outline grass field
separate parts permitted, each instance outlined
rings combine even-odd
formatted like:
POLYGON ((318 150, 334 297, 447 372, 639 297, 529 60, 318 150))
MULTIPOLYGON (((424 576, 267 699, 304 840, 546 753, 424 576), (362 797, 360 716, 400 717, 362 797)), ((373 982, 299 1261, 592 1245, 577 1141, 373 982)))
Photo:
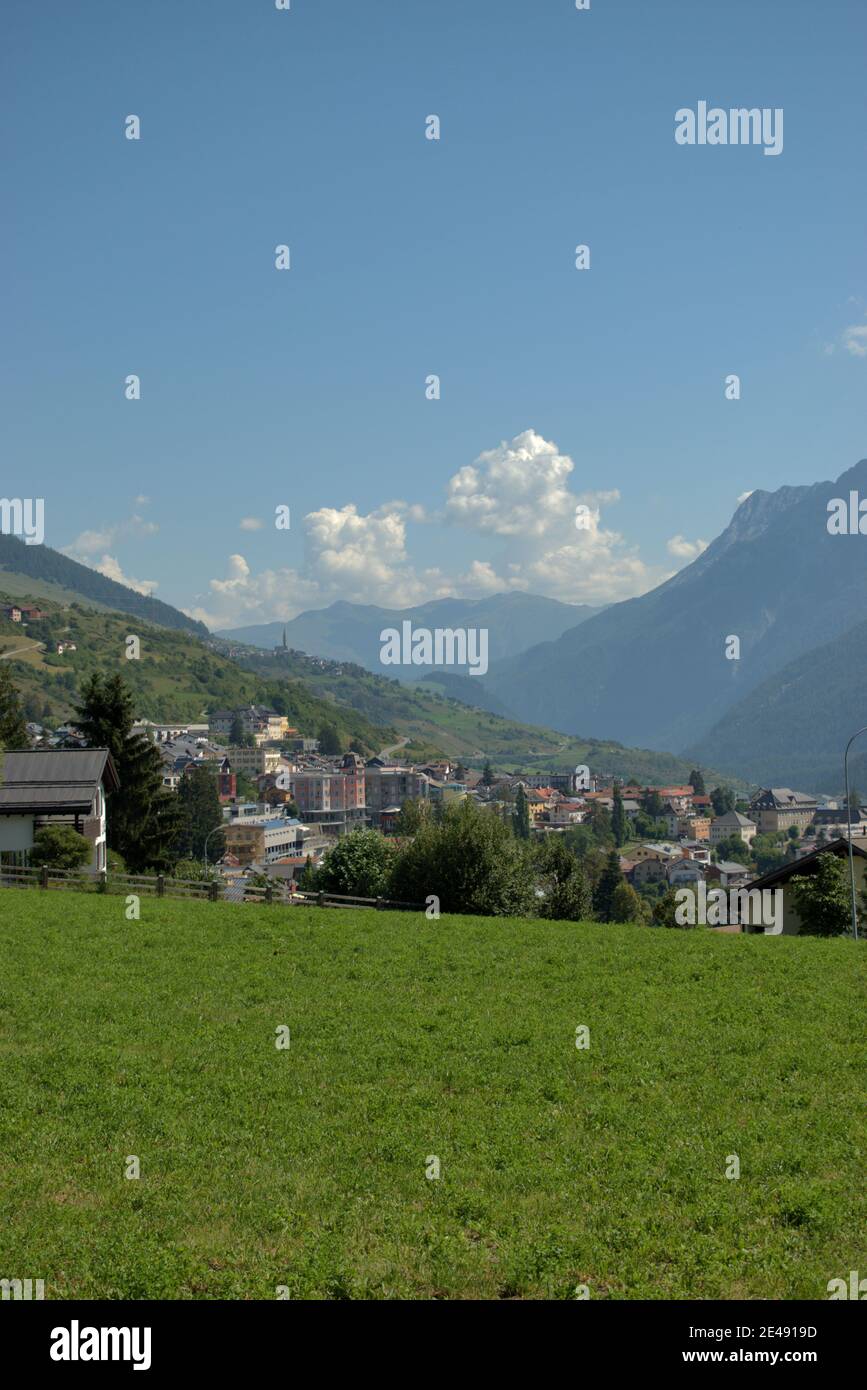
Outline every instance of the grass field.
POLYGON ((284 1285, 292 1298, 569 1298, 585 1283, 592 1298, 825 1298, 827 1280, 866 1268, 864 951, 849 942, 550 923, 142 900, 140 922, 125 920, 123 898, 1 890, 0 912, 0 1277, 45 1278, 47 1298, 274 1298, 284 1285), (575 1048, 576 1026, 590 1027, 590 1049, 575 1048), (740 1179, 724 1176, 731 1154, 740 1156, 740 1179), (123 1176, 130 1155, 140 1160, 140 1179, 123 1176), (288 1050, 274 1046, 279 1026, 291 1029, 288 1050), (440 1178, 428 1180, 432 1155, 440 1160, 440 1178))

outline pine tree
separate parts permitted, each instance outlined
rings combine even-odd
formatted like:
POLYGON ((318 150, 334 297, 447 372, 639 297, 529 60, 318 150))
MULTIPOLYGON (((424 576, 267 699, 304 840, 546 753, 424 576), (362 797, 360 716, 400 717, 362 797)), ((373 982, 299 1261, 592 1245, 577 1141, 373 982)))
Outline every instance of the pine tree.
POLYGON ((608 855, 605 868, 596 887, 593 898, 594 913, 599 920, 605 922, 612 920, 613 915, 616 890, 623 880, 620 868, 619 855, 616 850, 611 850, 608 855))
POLYGON ((689 784, 692 786, 694 795, 702 796, 706 795, 705 784, 703 775, 700 769, 694 769, 690 772, 689 779, 689 784))
POLYGON ((132 733, 134 718, 132 693, 119 675, 103 677, 95 672, 84 684, 76 711, 76 725, 89 746, 107 748, 112 756, 120 783, 119 790, 110 796, 107 815, 109 847, 122 855, 130 871, 136 873, 147 869, 164 870, 173 862, 172 846, 179 826, 177 797, 162 786, 163 773, 162 760, 157 747, 142 735, 132 733))
POLYGON ((491 765, 490 760, 486 759, 483 770, 482 779, 481 778, 482 783, 485 787, 489 787, 493 785, 495 779, 491 765))
POLYGON ((199 860, 204 857, 206 841, 210 863, 218 859, 224 850, 224 836, 210 833, 222 824, 222 813, 214 771, 205 765, 191 767, 181 779, 178 791, 178 805, 181 821, 174 849, 181 858, 199 860))
POLYGON ((0 749, 4 748, 11 751, 27 749, 30 745, 26 730, 23 706, 17 690, 12 680, 7 662, 0 662, 0 749))
POLYGON ((627 832, 625 815, 619 781, 615 781, 613 791, 612 828, 616 846, 620 847, 625 841, 627 832))
POLYGON ((527 840, 530 836, 529 803, 523 787, 519 784, 516 795, 512 822, 515 835, 520 839, 527 840))
POLYGON ((334 756, 339 755, 342 750, 340 735, 336 724, 328 722, 321 726, 318 734, 319 750, 323 755, 334 756))

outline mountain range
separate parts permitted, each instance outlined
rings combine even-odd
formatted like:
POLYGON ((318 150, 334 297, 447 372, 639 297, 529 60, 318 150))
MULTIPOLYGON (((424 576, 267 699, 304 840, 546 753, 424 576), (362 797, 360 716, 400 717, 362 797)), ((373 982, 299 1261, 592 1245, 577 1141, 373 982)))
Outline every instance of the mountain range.
MULTIPOLYGON (((217 636, 270 650, 280 647, 285 630, 287 648, 336 661, 352 661, 372 672, 412 682, 423 679, 431 669, 408 666, 382 667, 380 632, 391 627, 400 631, 404 621, 410 621, 415 628, 487 629, 490 659, 501 661, 517 658, 533 644, 555 639, 601 610, 585 605, 574 605, 521 592, 511 592, 480 599, 443 598, 406 609, 391 609, 339 601, 323 609, 304 612, 285 624, 275 622, 220 631, 217 636)), ((448 667, 451 674, 466 673, 466 667, 448 667)))
MULTIPOLYGON (((706 759, 735 774, 756 780, 762 767, 765 779, 790 783, 796 734, 807 708, 818 718, 817 697, 825 669, 826 706, 841 712, 857 703, 862 659, 854 657, 867 632, 861 625, 867 597, 867 538, 859 534, 829 534, 829 504, 833 499, 867 495, 867 459, 832 481, 751 493, 738 507, 728 527, 697 559, 651 593, 612 606, 551 642, 543 643, 492 670, 481 683, 513 717, 588 736, 604 736, 706 759), (824 668, 824 648, 851 634, 836 647, 834 667, 824 668), (747 728, 765 729, 760 747, 745 735, 747 728), (730 659, 731 637, 739 639, 739 656, 730 659), (785 705, 779 704, 784 683, 788 683, 785 705)), ((829 720, 823 736, 837 749, 846 727, 829 720)))
MULTIPOLYGON (((834 480, 750 493, 738 506, 728 526, 699 557, 657 588, 637 598, 599 609, 516 592, 476 600, 438 599, 409 610, 342 603, 303 613, 285 625, 286 645, 292 652, 391 678, 412 682, 455 709, 473 707, 522 727, 507 737, 516 753, 533 729, 664 753, 755 783, 798 786, 805 791, 840 790, 842 744, 867 718, 867 537, 858 531, 858 503, 867 493, 867 458, 834 480), (487 628, 490 671, 473 677, 460 668, 381 666, 379 633, 409 620, 415 628, 487 628), (854 498, 854 533, 831 534, 828 513, 836 498, 849 505, 854 498)), ((207 629, 170 605, 139 594, 45 546, 28 546, 14 537, 0 535, 0 587, 7 593, 79 600, 207 639, 207 629)), ((219 637, 270 655, 283 644, 284 624, 276 622, 227 630, 219 637)), ((321 673, 326 685, 349 680, 339 699, 362 699, 361 675, 335 667, 321 673)), ((384 717, 389 700, 363 689, 373 718, 399 728, 401 719, 384 717)), ((867 755, 856 745, 852 774, 867 783, 867 755)), ((295 677, 318 680, 314 661, 295 677)), ((408 727, 420 714, 404 711, 408 727)))
POLYGON ((200 637, 209 635, 206 626, 159 599, 144 595, 45 545, 29 545, 15 536, 0 532, 0 586, 7 594, 40 596, 61 601, 70 594, 78 601, 94 607, 127 613, 163 627, 190 632, 200 637))

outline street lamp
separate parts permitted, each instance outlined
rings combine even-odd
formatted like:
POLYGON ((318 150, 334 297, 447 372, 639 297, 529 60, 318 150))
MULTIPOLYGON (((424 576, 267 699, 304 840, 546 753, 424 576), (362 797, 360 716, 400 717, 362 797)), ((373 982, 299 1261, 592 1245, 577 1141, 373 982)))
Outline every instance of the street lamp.
POLYGON ((850 874, 852 927, 854 940, 858 940, 858 934, 855 891, 854 862, 852 838, 851 812, 850 801, 848 767, 848 756, 851 745, 859 736, 867 731, 867 725, 855 732, 847 743, 844 755, 844 771, 848 835, 848 846, 850 874))
POLYGON ((206 873, 208 868, 207 853, 207 845, 208 841, 213 834, 224 829, 224 824, 221 823, 208 832, 205 838, 203 849, 204 862, 204 866, 206 873))

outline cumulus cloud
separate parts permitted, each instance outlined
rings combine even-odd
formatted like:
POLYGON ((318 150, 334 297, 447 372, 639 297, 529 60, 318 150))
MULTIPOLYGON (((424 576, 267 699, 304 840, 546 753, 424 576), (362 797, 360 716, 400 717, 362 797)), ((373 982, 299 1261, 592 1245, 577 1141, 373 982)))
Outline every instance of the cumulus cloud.
POLYGON ((843 345, 851 355, 859 357, 867 357, 867 323, 848 326, 844 331, 842 337, 843 345))
POLYGON ((669 554, 678 559, 686 561, 691 561, 698 557, 708 546, 708 542, 702 539, 690 541, 678 534, 668 540, 667 547, 669 554))
MULTIPOLYGON (((576 488, 574 460, 531 429, 462 465, 448 481, 443 511, 431 514, 418 504, 396 499, 364 514, 354 504, 317 510, 304 516, 304 559, 301 566, 253 573, 243 555, 230 556, 225 577, 210 580, 208 593, 190 613, 214 628, 291 617, 306 607, 322 607, 338 599, 398 608, 449 595, 477 597, 510 590, 524 590, 578 603, 608 603, 643 593, 668 575, 647 565, 618 532, 602 525, 602 508, 620 500, 617 489, 576 488), (483 551, 465 567, 417 569, 406 544, 408 523, 441 524, 475 537, 483 551)), ((449 555, 448 530, 443 530, 442 554, 449 555)))
POLYGON ((158 586, 158 581, 146 580, 140 580, 124 574, 115 556, 105 553, 98 562, 91 562, 89 567, 111 579, 143 595, 151 595, 158 586))
POLYGON ((311 512, 304 518, 305 556, 301 569, 285 567, 254 573, 241 554, 230 555, 225 577, 210 580, 208 597, 188 613, 212 627, 290 618, 305 608, 321 608, 339 599, 391 607, 403 607, 454 592, 454 585, 437 569, 415 570, 406 548, 406 521, 413 508, 396 501, 365 515, 353 504, 311 512))
POLYGON ((264 524, 260 518, 249 516, 241 519, 239 524, 241 530, 251 532, 261 530, 264 524))
MULTIPOLYGON (((69 546, 63 548, 62 552, 84 564, 92 564, 92 557, 115 545, 117 541, 130 536, 146 537, 157 533, 159 529, 157 524, 147 520, 135 511, 129 518, 113 524, 106 524, 97 529, 89 529, 81 532, 69 546)), ((148 498, 139 497, 135 501, 140 505, 146 505, 148 498)))
POLYGON ((619 501, 619 491, 574 488, 575 461, 532 429, 486 452, 457 471, 448 483, 445 516, 453 524, 501 542, 500 554, 486 563, 485 575, 491 591, 515 589, 526 590, 571 602, 606 603, 647 591, 665 576, 645 565, 636 548, 628 545, 620 533, 602 525, 601 507, 619 501))

